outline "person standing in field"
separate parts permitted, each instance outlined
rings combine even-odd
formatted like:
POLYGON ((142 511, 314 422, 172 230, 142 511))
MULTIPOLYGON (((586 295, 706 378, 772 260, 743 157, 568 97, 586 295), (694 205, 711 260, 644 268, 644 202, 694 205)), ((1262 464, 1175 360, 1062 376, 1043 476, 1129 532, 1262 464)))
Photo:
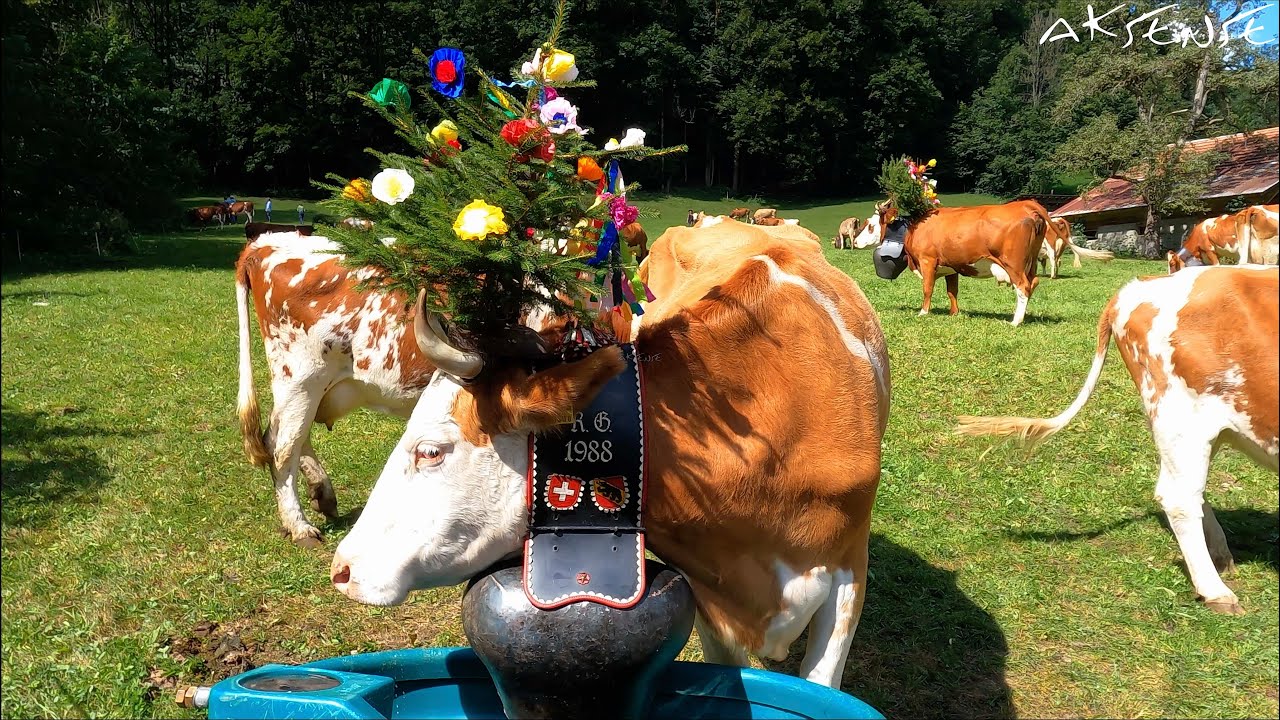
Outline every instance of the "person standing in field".
POLYGON ((298 221, 300 224, 304 222, 305 217, 305 213, 304 206, 300 204, 297 209, 298 221))
POLYGON ((271 222, 272 218, 272 199, 268 196, 265 200, 265 211, 267 222, 271 222))

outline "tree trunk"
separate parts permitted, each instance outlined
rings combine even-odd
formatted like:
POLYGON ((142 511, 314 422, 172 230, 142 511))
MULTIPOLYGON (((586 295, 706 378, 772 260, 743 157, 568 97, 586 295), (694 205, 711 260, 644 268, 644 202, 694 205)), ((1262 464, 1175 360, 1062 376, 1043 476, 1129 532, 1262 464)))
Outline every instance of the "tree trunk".
POLYGON ((735 143, 734 150, 731 191, 735 196, 738 194, 740 185, 740 158, 741 152, 740 147, 740 143, 735 143))
POLYGON ((1158 218, 1151 204, 1148 204, 1144 230, 1139 240, 1137 249, 1141 257, 1154 260, 1161 257, 1161 247, 1158 229, 1158 218))

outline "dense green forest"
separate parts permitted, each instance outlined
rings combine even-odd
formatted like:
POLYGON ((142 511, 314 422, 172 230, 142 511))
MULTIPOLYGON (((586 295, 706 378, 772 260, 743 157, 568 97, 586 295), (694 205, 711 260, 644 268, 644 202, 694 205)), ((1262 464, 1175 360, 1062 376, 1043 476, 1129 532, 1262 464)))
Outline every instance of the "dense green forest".
MULTIPOLYGON (((1039 42, 1057 17, 1082 23, 1086 3, 1076 0, 681 0, 576 0, 562 44, 599 88, 575 91, 574 99, 601 139, 640 126, 655 145, 688 144, 689 153, 636 168, 634 178, 650 189, 722 186, 737 194, 765 191, 819 196, 871 192, 879 161, 893 153, 938 158, 940 188, 997 193, 1052 192, 1066 179, 1085 181, 1147 161, 1167 142, 1277 124, 1275 45, 1134 41, 1039 42)), ((49 242, 92 226, 115 238, 158 218, 172 220, 171 199, 186 189, 264 193, 304 192, 327 172, 368 176, 375 168, 364 147, 397 148, 391 129, 349 96, 388 76, 421 86, 425 71, 411 51, 452 44, 499 77, 509 77, 547 32, 555 4, 547 0, 5 0, 3 40, 4 229, 24 229, 49 242)), ((1221 18, 1246 4, 1212 2, 1180 8, 1191 28, 1208 13, 1221 18)), ((1150 191, 1166 207, 1185 201, 1176 181, 1150 191)), ((1122 37, 1124 17, 1109 20, 1122 37)))

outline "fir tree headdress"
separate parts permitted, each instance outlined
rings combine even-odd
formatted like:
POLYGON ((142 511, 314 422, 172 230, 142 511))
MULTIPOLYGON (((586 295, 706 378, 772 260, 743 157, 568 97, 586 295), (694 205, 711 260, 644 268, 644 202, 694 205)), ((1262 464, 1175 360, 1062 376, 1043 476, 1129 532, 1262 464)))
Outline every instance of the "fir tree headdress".
POLYGON ((428 122, 420 124, 411 109, 413 97, 404 83, 386 77, 367 93, 352 93, 390 122, 416 155, 367 149, 383 167, 371 180, 327 176, 336 184, 321 183, 333 196, 323 204, 345 222, 324 230, 354 267, 371 267, 376 275, 366 286, 403 291, 430 309, 434 331, 440 333, 439 314, 448 314, 454 329, 450 342, 479 347, 501 341, 523 315, 538 306, 591 323, 601 311, 643 314, 641 302, 654 299, 636 276, 636 260, 618 232, 639 214, 625 199, 628 190, 617 162, 685 151, 684 146, 657 150, 644 146, 644 133, 634 129, 600 149, 586 140, 588 130, 578 125, 577 108, 560 91, 595 86, 579 79, 574 57, 557 46, 566 7, 560 0, 551 33, 512 82, 498 81, 468 62, 463 51, 442 47, 428 57, 415 49, 415 55, 427 65, 432 87, 420 89, 428 122))
POLYGON ((926 173, 936 166, 936 160, 931 159, 925 164, 903 156, 898 158, 884 161, 877 182, 882 191, 889 197, 888 206, 895 210, 897 216, 909 223, 923 219, 941 204, 936 193, 936 181, 927 177, 926 173))

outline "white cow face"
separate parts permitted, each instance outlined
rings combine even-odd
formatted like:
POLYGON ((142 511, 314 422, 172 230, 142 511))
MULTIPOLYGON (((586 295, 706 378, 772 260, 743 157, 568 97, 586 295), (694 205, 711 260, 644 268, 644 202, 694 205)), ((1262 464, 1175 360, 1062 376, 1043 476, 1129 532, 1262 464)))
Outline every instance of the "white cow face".
POLYGON ((882 220, 881 215, 877 212, 869 217, 861 232, 854 238, 853 243, 854 248, 861 249, 878 245, 883 239, 885 225, 882 220))
POLYGON ((373 605, 394 605, 403 602, 411 590, 452 585, 467 580, 491 564, 519 550, 526 527, 525 477, 528 464, 528 433, 514 433, 492 436, 490 445, 468 443, 451 413, 461 387, 452 377, 438 372, 419 400, 402 437, 385 466, 354 528, 338 547, 330 570, 335 588, 355 601, 373 605))
POLYGON ((372 605, 393 605, 403 602, 411 590, 452 585, 465 581, 496 562, 519 551, 527 529, 526 490, 530 435, 567 422, 593 399, 608 380, 623 370, 625 363, 617 347, 602 349, 579 361, 558 365, 532 375, 514 369, 482 386, 465 388, 452 376, 439 370, 420 398, 357 523, 336 550, 330 574, 336 588, 353 600, 372 605), (472 440, 459 424, 458 417, 466 418, 472 440))

